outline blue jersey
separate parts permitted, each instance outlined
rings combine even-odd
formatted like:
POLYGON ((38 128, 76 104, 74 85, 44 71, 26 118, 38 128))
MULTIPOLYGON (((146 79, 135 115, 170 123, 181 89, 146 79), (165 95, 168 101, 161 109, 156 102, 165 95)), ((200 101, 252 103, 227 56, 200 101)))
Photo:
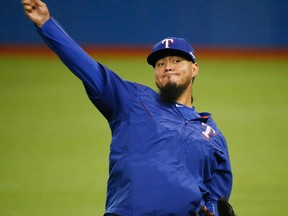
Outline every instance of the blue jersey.
POLYGON ((109 175, 106 206, 106 213, 111 213, 123 216, 140 216, 149 215, 158 216, 175 215, 182 216, 189 215, 193 212, 198 211, 201 205, 207 205, 210 209, 216 206, 217 199, 221 197, 229 198, 232 185, 232 177, 227 145, 224 137, 211 117, 210 113, 197 113, 195 109, 175 103, 168 104, 161 101, 157 92, 146 86, 124 80, 108 68, 92 59, 66 34, 52 17, 38 31, 44 40, 74 74, 81 79, 92 102, 108 121, 112 132, 112 139, 110 147, 109 166, 109 175))

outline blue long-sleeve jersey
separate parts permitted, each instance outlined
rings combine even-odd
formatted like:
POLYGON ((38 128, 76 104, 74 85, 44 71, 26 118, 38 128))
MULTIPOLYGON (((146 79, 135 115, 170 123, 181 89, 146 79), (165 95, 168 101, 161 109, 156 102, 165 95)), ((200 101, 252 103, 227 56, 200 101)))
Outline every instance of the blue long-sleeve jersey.
POLYGON ((55 20, 51 17, 38 31, 42 38, 64 63, 83 83, 90 99, 97 109, 102 113, 109 123, 112 134, 111 148, 109 159, 109 175, 106 206, 106 213, 111 213, 123 216, 142 216, 146 215, 161 216, 173 215, 182 216, 189 215, 193 212, 199 210, 200 206, 210 203, 216 203, 217 199, 221 197, 229 198, 232 185, 232 175, 226 141, 209 113, 197 113, 196 110, 176 103, 168 104, 161 101, 158 93, 148 87, 135 83, 123 80, 107 67, 97 62, 93 59, 70 38, 55 20))

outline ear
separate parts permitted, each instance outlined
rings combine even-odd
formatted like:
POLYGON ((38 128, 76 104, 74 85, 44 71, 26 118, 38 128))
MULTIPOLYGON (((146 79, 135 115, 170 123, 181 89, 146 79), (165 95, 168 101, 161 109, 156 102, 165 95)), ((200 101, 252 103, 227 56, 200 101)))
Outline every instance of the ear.
POLYGON ((199 67, 197 63, 193 63, 195 64, 192 64, 192 77, 194 77, 198 75, 199 67))

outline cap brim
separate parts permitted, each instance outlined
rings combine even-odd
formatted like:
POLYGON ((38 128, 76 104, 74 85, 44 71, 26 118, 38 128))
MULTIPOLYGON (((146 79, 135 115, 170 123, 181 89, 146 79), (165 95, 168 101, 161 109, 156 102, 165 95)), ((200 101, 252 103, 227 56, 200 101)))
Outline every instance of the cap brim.
POLYGON ((147 62, 154 67, 155 67, 156 62, 160 59, 169 56, 179 56, 184 58, 195 63, 191 55, 190 55, 185 52, 177 49, 165 48, 167 49, 162 49, 151 53, 147 58, 147 62))

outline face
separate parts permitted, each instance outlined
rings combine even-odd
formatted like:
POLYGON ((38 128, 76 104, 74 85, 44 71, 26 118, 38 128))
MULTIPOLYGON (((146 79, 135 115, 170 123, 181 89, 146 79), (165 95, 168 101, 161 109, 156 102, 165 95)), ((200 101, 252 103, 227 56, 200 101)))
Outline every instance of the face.
POLYGON ((198 65, 181 57, 175 56, 168 56, 158 60, 155 65, 155 81, 158 88, 161 89, 166 86, 168 85, 172 85, 181 86, 188 84, 187 87, 191 89, 192 81, 193 77, 195 77, 198 73, 198 65))

